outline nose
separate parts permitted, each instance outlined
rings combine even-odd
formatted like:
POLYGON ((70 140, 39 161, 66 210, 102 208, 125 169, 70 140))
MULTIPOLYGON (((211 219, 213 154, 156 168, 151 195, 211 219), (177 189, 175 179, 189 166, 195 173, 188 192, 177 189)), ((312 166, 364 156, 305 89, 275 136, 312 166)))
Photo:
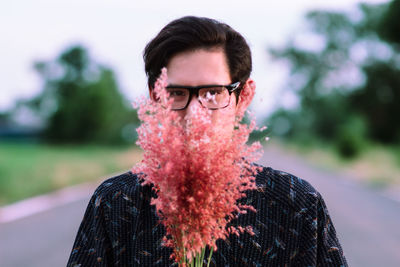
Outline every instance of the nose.
POLYGON ((191 98, 189 101, 187 108, 185 110, 185 117, 188 118, 192 118, 194 114, 198 109, 202 108, 202 107, 199 101, 197 96, 193 94, 191 98))

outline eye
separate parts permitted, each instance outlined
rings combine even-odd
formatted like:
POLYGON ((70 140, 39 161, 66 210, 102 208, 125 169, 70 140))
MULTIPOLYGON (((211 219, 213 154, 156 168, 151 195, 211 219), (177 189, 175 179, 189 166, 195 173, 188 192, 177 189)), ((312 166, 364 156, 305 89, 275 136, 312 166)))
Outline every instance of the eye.
POLYGON ((172 97, 183 97, 187 95, 187 91, 185 89, 173 88, 168 88, 167 90, 171 98, 172 97))
POLYGON ((208 89, 208 91, 207 92, 212 95, 216 95, 224 93, 223 92, 223 88, 221 87, 215 87, 217 88, 212 88, 208 89))
POLYGON ((209 88, 201 90, 199 94, 203 97, 206 98, 212 96, 216 96, 220 95, 224 93, 224 88, 222 87, 211 87, 213 88, 209 88))

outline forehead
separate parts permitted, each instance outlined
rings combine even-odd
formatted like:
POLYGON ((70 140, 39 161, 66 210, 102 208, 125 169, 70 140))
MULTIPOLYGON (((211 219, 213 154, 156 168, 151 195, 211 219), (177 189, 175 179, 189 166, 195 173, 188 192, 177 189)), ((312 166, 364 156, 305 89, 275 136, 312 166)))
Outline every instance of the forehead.
POLYGON ((171 84, 194 86, 209 84, 229 84, 231 81, 226 56, 222 49, 216 49, 210 50, 201 49, 197 50, 179 53, 172 57, 167 65, 168 83, 171 84))

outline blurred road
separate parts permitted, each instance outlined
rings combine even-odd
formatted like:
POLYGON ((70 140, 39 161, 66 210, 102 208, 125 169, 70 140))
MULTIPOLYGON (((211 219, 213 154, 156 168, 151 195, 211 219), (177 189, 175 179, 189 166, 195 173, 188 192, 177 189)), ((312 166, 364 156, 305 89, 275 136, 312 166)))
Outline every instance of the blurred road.
MULTIPOLYGON (((264 156, 260 161, 264 166, 268 166, 291 173, 310 182, 323 196, 332 218, 350 267, 356 267, 382 266, 389 267, 400 267, 400 203, 389 199, 357 185, 351 182, 345 177, 316 168, 304 162, 301 158, 287 154, 272 145, 267 145, 264 156)), ((89 198, 92 192, 88 192, 87 197, 69 204, 19 220, 10 223, 0 224, 0 267, 46 267, 65 266, 77 231, 89 198)))
POLYGON ((12 222, 4 224, 0 224, 0 267, 51 267, 66 266, 67 261, 72 248, 73 242, 81 220, 92 192, 88 192, 88 197, 63 206, 12 222))

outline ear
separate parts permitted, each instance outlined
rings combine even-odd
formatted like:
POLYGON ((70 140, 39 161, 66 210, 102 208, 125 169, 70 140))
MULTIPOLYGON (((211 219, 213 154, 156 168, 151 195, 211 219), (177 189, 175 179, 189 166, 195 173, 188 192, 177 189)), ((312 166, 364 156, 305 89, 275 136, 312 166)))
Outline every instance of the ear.
POLYGON ((149 96, 152 101, 155 101, 155 94, 153 88, 152 89, 149 85, 148 89, 149 91, 149 96))
POLYGON ((236 116, 241 117, 245 114, 244 113, 250 104, 255 94, 255 92, 256 86, 255 81, 250 78, 245 82, 245 83, 240 93, 238 102, 236 106, 236 116))

